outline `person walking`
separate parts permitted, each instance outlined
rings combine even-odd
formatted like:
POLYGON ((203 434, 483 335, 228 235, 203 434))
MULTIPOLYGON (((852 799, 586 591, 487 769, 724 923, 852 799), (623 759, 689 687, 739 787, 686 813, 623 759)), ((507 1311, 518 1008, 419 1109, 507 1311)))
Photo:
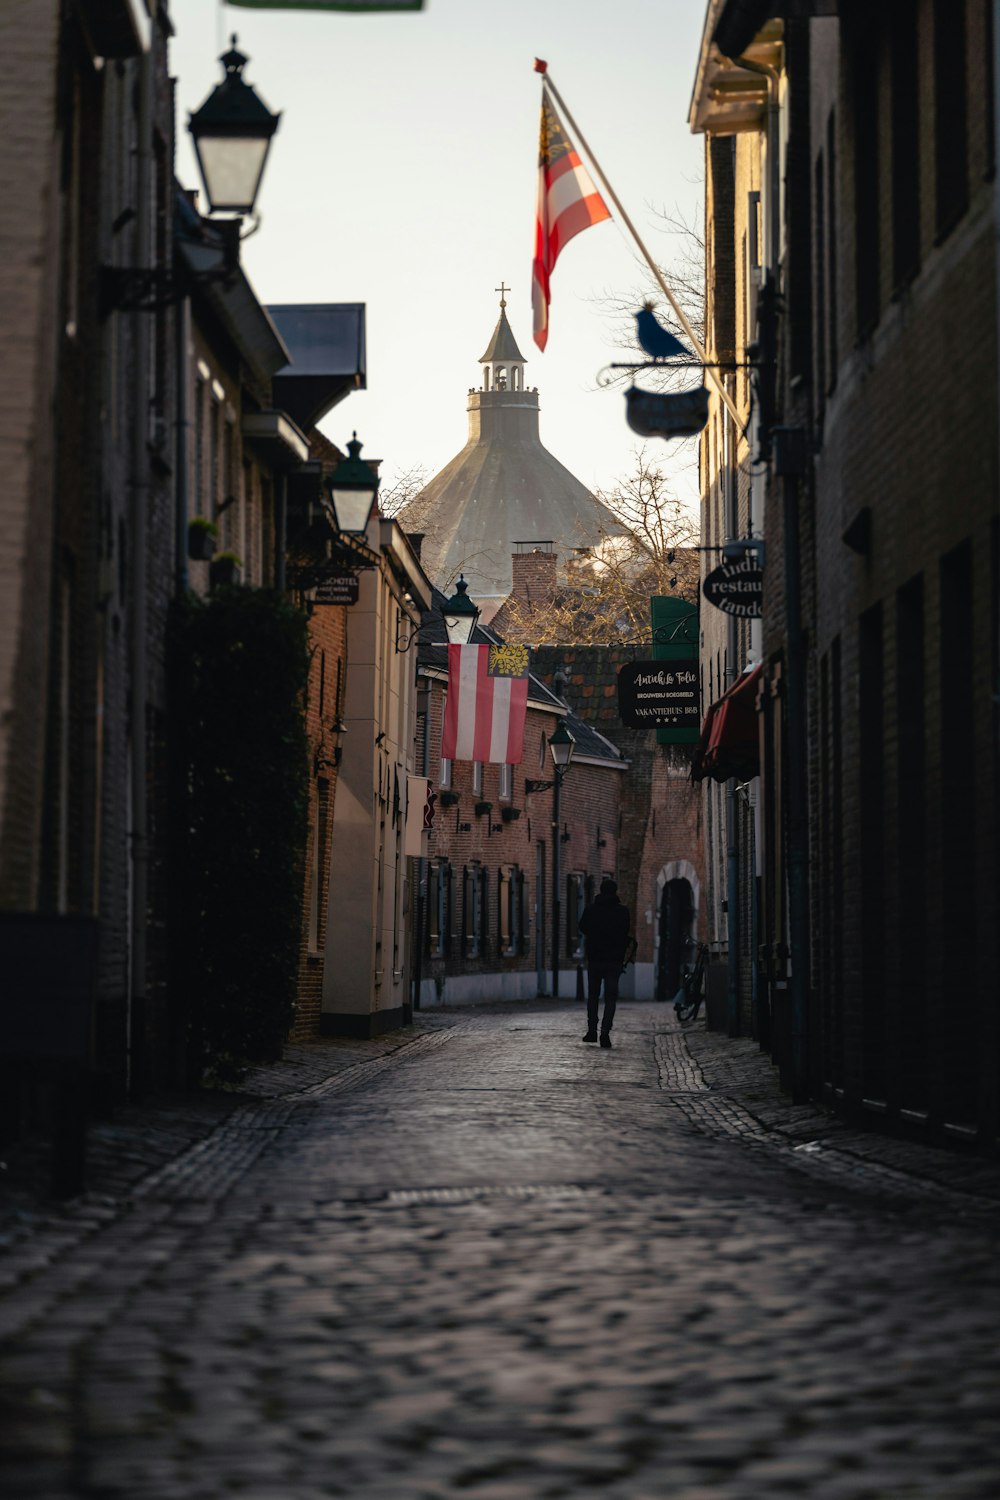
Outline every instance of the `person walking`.
POLYGON ((611 1048, 610 1034, 616 1010, 620 977, 629 941, 630 921, 628 910, 618 898, 616 881, 605 877, 594 902, 584 910, 579 920, 579 929, 584 934, 588 976, 588 1028, 583 1040, 589 1043, 598 1043, 598 1018, 601 987, 604 991, 604 1005, 600 1033, 601 1048, 611 1048))

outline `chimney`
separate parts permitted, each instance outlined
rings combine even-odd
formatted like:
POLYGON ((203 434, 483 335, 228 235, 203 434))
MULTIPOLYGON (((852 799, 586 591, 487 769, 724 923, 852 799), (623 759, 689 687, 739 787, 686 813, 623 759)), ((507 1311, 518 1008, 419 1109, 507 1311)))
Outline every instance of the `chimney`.
POLYGON ((515 543, 516 550, 512 555, 512 568, 513 578, 512 597, 524 603, 534 604, 551 602, 555 594, 557 583, 557 556, 548 542, 534 543, 515 543))

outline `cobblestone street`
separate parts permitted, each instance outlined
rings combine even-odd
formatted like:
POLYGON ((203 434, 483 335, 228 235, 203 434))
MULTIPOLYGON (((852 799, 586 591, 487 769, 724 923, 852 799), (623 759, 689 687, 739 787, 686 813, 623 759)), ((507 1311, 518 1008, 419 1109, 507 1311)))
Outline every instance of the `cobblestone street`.
POLYGON ((138 1170, 58 1211, 19 1209, 6 1217, 0 1283, 5 1451, 0 1494, 13 1500, 221 1500, 315 1500, 348 1495, 358 1500, 538 1500, 594 1494, 613 1500, 754 1500, 786 1494, 833 1500, 994 1499, 1000 1491, 1000 1269, 996 1170, 960 1157, 874 1148, 816 1114, 752 1095, 756 1049, 679 1031, 669 1006, 623 1004, 610 1052, 582 1045, 582 1007, 544 1003, 424 1015, 405 1040, 317 1050, 267 1072, 143 1173, 138 1170))

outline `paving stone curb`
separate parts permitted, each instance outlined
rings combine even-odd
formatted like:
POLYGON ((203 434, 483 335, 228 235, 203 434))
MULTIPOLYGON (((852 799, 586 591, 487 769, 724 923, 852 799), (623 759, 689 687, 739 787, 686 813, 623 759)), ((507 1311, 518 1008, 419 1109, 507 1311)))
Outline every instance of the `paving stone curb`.
POLYGON ((685 1109, 694 1124, 700 1117, 729 1133, 741 1133, 734 1122, 744 1120, 746 1137, 785 1145, 798 1156, 811 1158, 809 1165, 842 1175, 880 1174, 886 1182, 901 1186, 908 1181, 928 1194, 961 1203, 1000 1205, 1000 1166, 993 1162, 851 1126, 819 1104, 796 1105, 781 1089, 777 1068, 754 1040, 708 1031, 703 1021, 683 1027, 683 1043, 713 1103, 689 1101, 685 1109))

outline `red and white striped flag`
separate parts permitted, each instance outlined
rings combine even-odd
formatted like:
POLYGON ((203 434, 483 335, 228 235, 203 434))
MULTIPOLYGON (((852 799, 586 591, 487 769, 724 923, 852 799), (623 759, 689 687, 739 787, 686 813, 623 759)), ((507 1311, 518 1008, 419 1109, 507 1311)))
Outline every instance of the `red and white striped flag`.
POLYGON ((485 644, 465 645, 450 644, 448 648, 448 692, 441 751, 443 759, 518 764, 522 760, 528 686, 526 663, 524 676, 490 675, 490 646, 485 644))
POLYGON ((547 93, 543 87, 539 161, 539 180, 532 290, 534 340, 544 352, 548 334, 548 314, 550 299, 550 277, 561 249, 577 233, 612 216, 564 130, 547 93))

